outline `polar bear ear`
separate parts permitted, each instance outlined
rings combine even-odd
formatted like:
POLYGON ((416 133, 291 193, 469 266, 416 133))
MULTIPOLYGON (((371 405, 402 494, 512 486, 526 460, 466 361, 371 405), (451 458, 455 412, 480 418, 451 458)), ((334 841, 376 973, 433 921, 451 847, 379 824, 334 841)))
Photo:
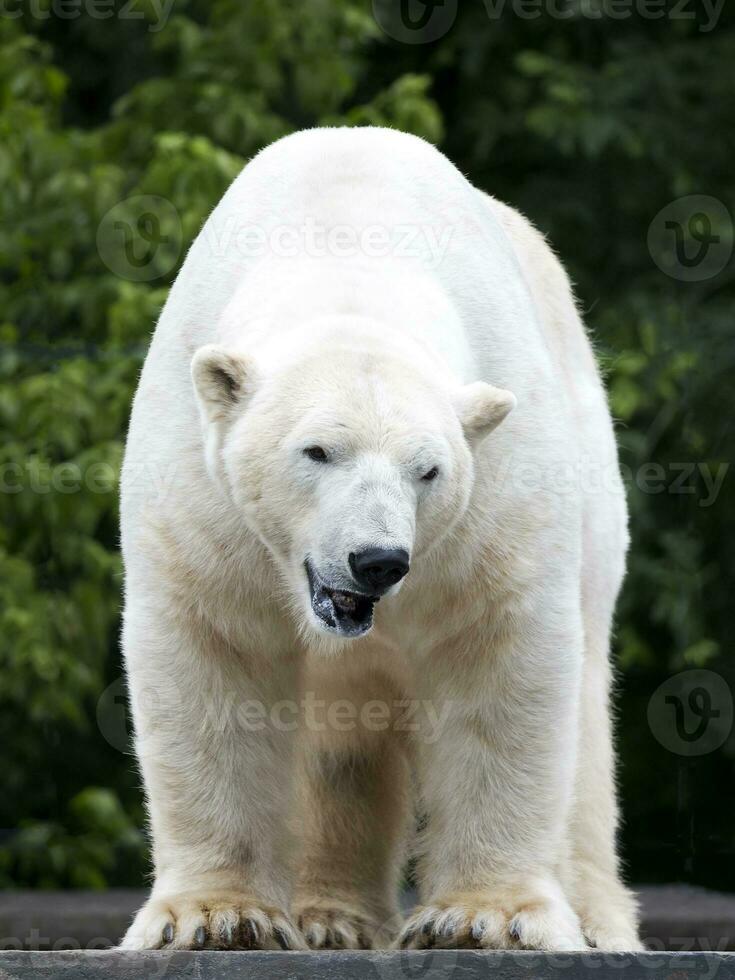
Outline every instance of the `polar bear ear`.
POLYGON ((210 422, 223 421, 229 418, 237 407, 242 405, 253 392, 257 383, 257 369, 251 358, 216 345, 207 345, 196 351, 191 364, 191 374, 203 419, 210 422))
POLYGON ((471 443, 478 443, 501 423, 516 405, 516 398, 513 393, 505 389, 498 388, 483 382, 475 382, 462 387, 454 399, 455 407, 467 439, 471 443))

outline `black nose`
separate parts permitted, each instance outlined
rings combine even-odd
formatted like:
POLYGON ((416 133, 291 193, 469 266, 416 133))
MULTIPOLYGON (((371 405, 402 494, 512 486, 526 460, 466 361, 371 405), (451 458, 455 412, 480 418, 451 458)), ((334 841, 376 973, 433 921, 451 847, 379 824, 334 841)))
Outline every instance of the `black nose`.
POLYGON ((371 590, 385 590, 402 579, 409 572, 409 554, 403 549, 391 549, 371 548, 360 552, 349 554, 349 564, 355 578, 360 585, 371 590))

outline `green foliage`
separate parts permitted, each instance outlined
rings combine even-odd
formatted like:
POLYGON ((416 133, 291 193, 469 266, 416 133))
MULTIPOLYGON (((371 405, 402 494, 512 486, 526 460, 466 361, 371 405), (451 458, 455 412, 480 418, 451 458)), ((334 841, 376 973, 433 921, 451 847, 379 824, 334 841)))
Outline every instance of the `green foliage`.
MULTIPOLYGON (((384 36, 363 0, 177 0, 164 24, 156 3, 139 2, 144 19, 77 17, 0 18, 0 481, 0 727, 5 785, 0 816, 0 885, 93 887, 139 882, 145 860, 142 811, 133 760, 105 741, 96 722, 97 699, 120 672, 118 642, 121 575, 117 541, 117 485, 127 414, 146 346, 175 271, 205 218, 242 165, 265 144, 294 129, 321 124, 388 125, 415 132, 440 145, 475 182, 525 211, 551 238, 572 271, 608 377, 630 494, 634 541, 617 642, 626 690, 622 728, 628 802, 642 839, 672 795, 638 760, 656 758, 636 696, 649 693, 671 671, 706 665, 733 680, 727 643, 733 512, 733 410, 732 266, 698 283, 671 280, 655 264, 647 246, 649 227, 663 207, 684 194, 711 194, 733 209, 731 114, 735 41, 724 11, 718 29, 704 33, 698 20, 524 19, 511 12, 490 21, 484 3, 465 3, 452 30, 431 45, 401 45, 384 36), (135 202, 143 195, 168 246, 148 254, 135 202), (109 243, 113 220, 140 231, 132 252, 145 274, 109 243), (718 473, 725 478, 715 496, 707 488, 718 473), (691 465, 697 468, 678 489, 674 481, 691 465), (661 467, 662 479, 650 479, 649 465, 661 467)), ((632 833, 627 842, 635 873, 657 874, 632 833)), ((699 864, 701 880, 719 881, 717 857, 699 864)), ((718 755, 716 777, 732 779, 732 761, 718 755)), ((732 828, 717 831, 733 853, 732 828)), ((733 222, 716 228, 726 242, 733 222)), ((671 762, 658 768, 671 779, 671 762)))
MULTIPOLYGON (((106 886, 110 877, 124 873, 123 866, 130 863, 139 876, 142 872, 143 836, 124 809, 115 793, 106 789, 90 787, 75 795, 69 802, 63 825, 46 821, 22 820, 19 830, 11 839, 9 845, 0 852, 0 887, 11 887, 17 879, 45 888, 57 887, 61 883, 75 888, 100 889, 106 886)), ((130 874, 130 866, 125 870, 130 874)))

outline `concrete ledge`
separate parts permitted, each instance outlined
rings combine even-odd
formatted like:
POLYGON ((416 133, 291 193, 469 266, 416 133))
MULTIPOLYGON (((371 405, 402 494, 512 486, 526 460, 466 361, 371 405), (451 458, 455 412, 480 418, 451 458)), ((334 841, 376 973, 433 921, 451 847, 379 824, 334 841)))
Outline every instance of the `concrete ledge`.
POLYGON ((138 980, 270 980, 446 980, 569 980, 648 980, 735 980, 735 953, 683 953, 603 954, 591 953, 549 955, 530 952, 486 952, 439 950, 422 952, 387 953, 365 952, 177 952, 123 953, 116 951, 0 952, 0 980, 138 980))

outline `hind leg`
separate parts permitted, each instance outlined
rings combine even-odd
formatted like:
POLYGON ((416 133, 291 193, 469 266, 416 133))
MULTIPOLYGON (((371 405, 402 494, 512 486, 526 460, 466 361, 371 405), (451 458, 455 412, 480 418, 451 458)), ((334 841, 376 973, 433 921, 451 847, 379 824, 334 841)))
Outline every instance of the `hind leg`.
POLYGON ((574 809, 571 824, 571 877, 569 889, 585 935, 590 944, 602 949, 631 951, 642 948, 638 937, 636 900, 622 882, 616 848, 616 834, 618 819, 614 778, 614 763, 608 697, 610 674, 605 653, 601 649, 589 652, 592 663, 586 664, 580 720, 580 743, 574 809))
POLYGON ((397 896, 407 836, 412 823, 408 745, 395 727, 394 703, 401 695, 389 679, 377 672, 355 674, 351 668, 332 661, 311 671, 306 693, 314 692, 315 703, 325 703, 318 722, 306 720, 305 748, 301 770, 301 857, 294 911, 311 948, 366 948, 375 944, 378 931, 388 936, 398 913, 397 896))
POLYGON ((610 544, 589 538, 585 542, 585 568, 582 593, 585 640, 585 657, 580 704, 580 732, 574 803, 570 826, 569 893, 586 937, 591 944, 605 950, 637 950, 642 948, 638 935, 637 901, 622 882, 616 846, 618 815, 616 795, 612 721, 609 700, 612 673, 609 661, 610 634, 615 601, 624 571, 625 531, 610 537, 610 544))

